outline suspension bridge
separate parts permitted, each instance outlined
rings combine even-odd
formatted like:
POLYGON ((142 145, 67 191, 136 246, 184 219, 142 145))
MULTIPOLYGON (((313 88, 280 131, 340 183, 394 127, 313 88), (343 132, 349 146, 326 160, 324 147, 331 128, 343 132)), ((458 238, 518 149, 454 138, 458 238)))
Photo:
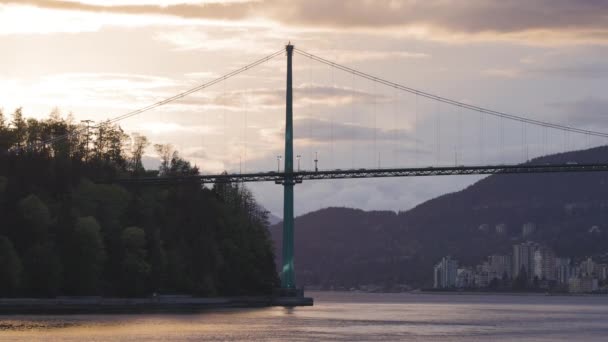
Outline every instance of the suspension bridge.
MULTIPOLYGON (((396 83, 346 66, 298 49, 289 43, 285 48, 213 80, 147 106, 107 120, 103 124, 117 123, 179 100, 240 75, 285 54, 287 55, 284 117, 277 120, 284 128, 283 155, 278 157, 279 164, 276 171, 259 170, 254 172, 243 172, 239 161, 239 172, 205 173, 196 176, 148 177, 122 179, 118 182, 143 184, 273 182, 283 186, 283 215, 282 288, 285 295, 297 294, 294 263, 294 186, 300 183, 313 180, 454 175, 472 175, 608 171, 608 163, 600 160, 593 163, 579 163, 571 161, 550 164, 530 158, 535 152, 537 156, 602 145, 608 141, 608 133, 595 131, 498 111, 447 98, 396 83), (319 105, 322 117, 315 121, 313 81, 299 88, 307 98, 307 104, 298 108, 306 113, 306 119, 298 123, 302 133, 296 137, 294 129, 294 109, 293 64, 294 55, 330 69, 331 87, 322 88, 334 102, 347 102, 351 110, 338 110, 335 104, 325 108, 319 105), (330 157, 329 168, 319 169, 317 150, 323 148, 330 157), (336 87, 334 70, 350 77, 351 87, 336 87), (357 90, 354 84, 356 78, 373 85, 373 91, 357 90), (387 155, 386 148, 392 148, 393 158, 386 158, 394 165, 382 168, 382 154, 387 155), (396 94, 407 94, 414 109, 403 110, 402 96, 396 94), (318 130, 319 123, 325 125, 327 136, 313 135, 313 123, 318 130), (377 95, 377 87, 388 89, 395 97, 377 95), (310 168, 301 168, 300 162, 305 151, 310 168), (294 155, 294 140, 303 142, 298 148, 304 152, 294 155), (393 116, 393 120, 377 117, 387 113, 393 116), (442 132, 442 112, 450 115, 443 120, 442 132), (357 123, 357 118, 367 120, 364 124, 357 123), (479 156, 475 165, 471 154, 479 156), (343 157, 349 153, 351 158, 350 163, 343 157), (448 139, 454 139, 453 144, 445 144, 448 139), (403 158, 404 154, 414 155, 409 159, 403 158), (405 112, 411 115, 400 121, 405 112), (404 167, 404 163, 417 164, 413 166, 404 167), (477 127, 469 122, 478 121, 477 127), (315 140, 325 143, 314 145, 315 140), (350 147, 337 144, 346 142, 350 147), (358 104, 356 96, 363 98, 358 104), (294 168, 294 156, 298 163, 294 168)), ((249 128, 244 127, 239 159, 246 158, 246 139, 249 128)), ((49 144, 69 137, 64 135, 42 142, 49 144)), ((224 134, 227 126, 225 112, 223 112, 224 134)), ((250 90, 246 97, 255 96, 250 90)), ((246 107, 244 120, 247 127, 246 107)), ((225 138, 223 144, 231 144, 225 138)), ((309 76, 314 68, 310 67, 309 76)))

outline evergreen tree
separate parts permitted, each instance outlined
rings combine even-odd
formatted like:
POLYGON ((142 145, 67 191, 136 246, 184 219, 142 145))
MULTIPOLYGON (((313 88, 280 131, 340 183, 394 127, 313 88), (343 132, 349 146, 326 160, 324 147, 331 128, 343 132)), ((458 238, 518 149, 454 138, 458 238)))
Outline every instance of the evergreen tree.
POLYGON ((128 227, 122 232, 121 237, 124 250, 124 254, 122 266, 122 279, 123 283, 122 287, 125 295, 132 296, 142 295, 146 293, 148 279, 150 272, 150 266, 147 261, 146 240, 145 232, 141 228, 135 227, 128 227))
POLYGON ((106 123, 91 126, 87 135, 84 124, 75 124, 71 116, 63 119, 58 109, 46 120, 25 119, 19 107, 9 124, 0 110, 0 277, 0 296, 111 295, 145 296, 153 292, 190 293, 204 296, 270 293, 278 283, 274 262, 273 249, 267 230, 267 214, 243 185, 223 184, 208 190, 197 183, 149 187, 112 185, 116 178, 136 177, 142 175, 187 176, 198 175, 199 171, 169 145, 154 145, 162 160, 158 172, 144 170, 142 159, 149 143, 144 136, 128 137, 119 126, 106 123))
POLYGON ((23 260, 24 266, 24 287, 25 293, 29 296, 51 297, 58 294, 61 286, 62 265, 56 252, 50 243, 37 243, 31 247, 25 252, 23 260))
POLYGON ((0 236, 0 297, 5 297, 14 295, 19 287, 21 279, 22 266, 21 261, 10 240, 4 236, 0 236))
POLYGON ((100 288, 100 278, 106 256, 99 224, 93 216, 79 218, 77 221, 69 241, 68 250, 68 258, 65 260, 66 268, 70 272, 66 272, 66 288, 70 293, 79 295, 86 294, 94 294, 98 292, 100 288))

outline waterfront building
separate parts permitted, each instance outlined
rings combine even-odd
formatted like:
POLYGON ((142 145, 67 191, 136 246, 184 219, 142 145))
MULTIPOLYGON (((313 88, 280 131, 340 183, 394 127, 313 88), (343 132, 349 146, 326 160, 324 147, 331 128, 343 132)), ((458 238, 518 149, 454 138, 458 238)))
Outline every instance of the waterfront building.
POLYGON ((569 279, 569 285, 568 289, 570 293, 590 293, 598 290, 598 279, 593 277, 575 277, 569 279))
POLYGON ((490 231, 490 225, 486 223, 479 225, 478 230, 482 232, 487 233, 490 231))
POLYGON ((434 288, 452 288, 456 286, 456 281, 458 266, 458 262, 449 256, 448 256, 441 259, 434 267, 434 288))
POLYGON ((574 276, 573 269, 571 265, 571 258, 555 258, 555 267, 556 279, 559 284, 568 284, 569 279, 574 276))
POLYGON ((538 248, 538 244, 529 241, 524 243, 513 245, 513 278, 517 278, 519 275, 521 270, 524 269, 527 275, 528 280, 533 279, 534 265, 534 254, 537 248, 538 248))
POLYGON ((522 237, 524 237, 524 238, 532 234, 536 231, 536 226, 535 224, 531 222, 526 222, 522 227, 522 237))
POLYGON ((496 278, 500 280, 505 276, 510 279, 512 275, 512 260, 511 256, 507 255, 492 255, 488 257, 488 272, 491 279, 496 278))
POLYGON ((534 253, 534 276, 541 280, 556 280, 556 257, 554 252, 549 248, 545 246, 539 246, 534 253))
POLYGON ((505 223, 501 223, 497 225, 496 224, 495 230, 497 234, 506 235, 508 231, 508 227, 505 223))
POLYGON ((464 268, 458 268, 457 272, 456 285, 457 288, 471 288, 475 286, 475 273, 470 267, 466 267, 464 268))
POLYGON ((579 267, 580 267, 581 276, 591 276, 596 274, 595 269, 596 271, 596 265, 594 261, 590 257, 585 260, 581 262, 579 267))
POLYGON ((608 278, 608 264, 596 264, 596 274, 598 278, 598 280, 603 281, 607 280, 608 278))
POLYGON ((484 288, 488 287, 489 284, 492 279, 490 277, 488 271, 487 262, 482 263, 484 264, 478 265, 476 266, 475 279, 475 283, 476 287, 480 288, 484 288))

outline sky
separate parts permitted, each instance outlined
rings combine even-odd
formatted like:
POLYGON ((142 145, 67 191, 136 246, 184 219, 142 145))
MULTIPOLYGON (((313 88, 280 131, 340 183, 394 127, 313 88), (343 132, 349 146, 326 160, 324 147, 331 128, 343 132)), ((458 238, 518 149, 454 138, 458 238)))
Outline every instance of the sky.
MULTIPOLYGON (((400 84, 463 102, 535 119, 608 133, 608 94, 608 1, 598 0, 425 0, 361 0, 339 1, 315 0, 233 0, 229 1, 147 0, 0 0, 0 108, 9 114, 21 106, 26 116, 44 118, 55 108, 77 120, 91 119, 98 122, 145 106, 221 76, 279 50, 290 41, 296 48, 400 84)), ((312 169, 317 155, 319 169, 513 163, 549 153, 582 148, 607 143, 599 139, 529 126, 458 109, 361 79, 296 54, 294 58, 294 147, 301 169, 312 169)), ((183 99, 120 122, 125 131, 146 135, 152 143, 169 143, 205 173, 269 171, 277 169, 277 157, 283 154, 286 57, 282 54, 260 66, 183 99)), ((296 186, 296 214, 301 214, 327 206, 343 206, 374 210, 405 210, 443 193, 460 190, 478 180, 478 176, 350 180, 307 182, 296 186)), ((275 215, 282 216, 282 188, 274 184, 250 184, 259 201, 275 215)), ((156 153, 150 147, 145 156, 148 168, 157 165, 156 153)))

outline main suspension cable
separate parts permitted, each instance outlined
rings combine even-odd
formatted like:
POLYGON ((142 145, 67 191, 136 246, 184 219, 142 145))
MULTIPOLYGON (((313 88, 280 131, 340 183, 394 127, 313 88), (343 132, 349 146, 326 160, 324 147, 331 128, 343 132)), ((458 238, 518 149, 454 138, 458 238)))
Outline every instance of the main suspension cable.
MULTIPOLYGON (((172 102, 209 87, 220 82, 224 81, 270 60, 282 54, 286 50, 282 49, 265 57, 255 61, 243 67, 217 78, 213 80, 190 89, 178 94, 162 100, 147 106, 118 116, 107 120, 95 126, 90 126, 90 128, 98 128, 104 125, 115 123, 120 121, 140 114, 161 106, 172 102)), ((81 129, 42 141, 42 142, 32 144, 27 148, 31 148, 37 145, 41 145, 44 146, 51 143, 57 142, 78 134, 86 130, 86 127, 81 129)))
POLYGON ((459 107, 486 114, 526 123, 575 133, 587 134, 593 136, 608 138, 608 133, 589 130, 547 122, 537 120, 493 110, 465 103, 436 95, 409 87, 374 76, 331 61, 323 58, 295 48, 295 52, 318 62, 328 65, 338 69, 381 84, 437 101, 459 107))

